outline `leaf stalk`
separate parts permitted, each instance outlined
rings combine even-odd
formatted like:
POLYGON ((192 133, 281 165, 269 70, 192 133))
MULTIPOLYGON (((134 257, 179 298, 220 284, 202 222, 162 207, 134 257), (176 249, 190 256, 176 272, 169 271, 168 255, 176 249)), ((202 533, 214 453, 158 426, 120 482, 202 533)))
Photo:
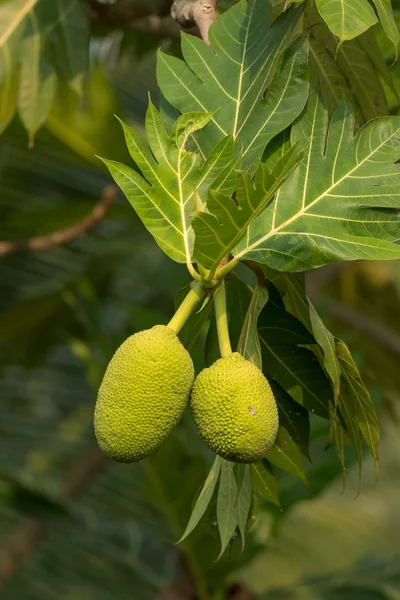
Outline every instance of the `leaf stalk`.
POLYGON ((205 297, 208 291, 200 282, 196 282, 180 305, 172 318, 168 324, 168 327, 178 334, 196 307, 205 297))
POLYGON ((225 282, 223 279, 214 293, 214 301, 216 321, 219 345, 221 357, 229 357, 232 353, 232 351, 229 334, 228 321, 226 303, 226 293, 225 282))

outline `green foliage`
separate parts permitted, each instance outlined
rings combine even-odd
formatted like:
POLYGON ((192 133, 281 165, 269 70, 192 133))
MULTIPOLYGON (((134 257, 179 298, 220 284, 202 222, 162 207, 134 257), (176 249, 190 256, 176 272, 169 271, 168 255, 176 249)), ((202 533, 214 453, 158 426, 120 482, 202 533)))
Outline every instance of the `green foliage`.
POLYGON ((10 0, 0 4, 0 85, 7 102, 0 115, 0 130, 5 129, 17 108, 21 119, 27 131, 31 144, 37 131, 47 119, 53 104, 56 90, 57 77, 62 78, 77 94, 82 95, 83 77, 88 67, 89 45, 89 31, 86 12, 82 2, 75 0, 62 0, 50 3, 45 0, 10 0))
MULTIPOLYGON (((362 340, 353 359, 356 332, 329 317, 329 300, 312 305, 307 294, 305 272, 333 262, 399 258, 399 127, 396 68, 389 61, 399 52, 398 3, 382 0, 294 2, 259 0, 220 6, 221 14, 210 29, 211 48, 195 36, 183 33, 181 45, 163 40, 157 61, 158 85, 163 95, 160 111, 150 101, 143 130, 144 104, 143 81, 153 89, 155 35, 133 32, 144 44, 130 52, 130 34, 92 25, 89 68, 89 22, 84 1, 4 0, 0 4, 0 130, 11 126, 4 136, 1 163, 1 237, 11 241, 60 230, 88 214, 107 180, 95 155, 99 153, 135 211, 118 201, 100 227, 67 247, 49 248, 41 254, 11 254, 0 263, 0 387, 4 404, 0 429, 1 515, 5 534, 26 515, 47 525, 52 533, 5 590, 5 600, 22 599, 27 588, 31 598, 132 598, 167 598, 182 561, 194 594, 202 600, 224 597, 228 583, 243 574, 236 566, 253 565, 254 554, 270 543, 283 509, 317 494, 355 463, 360 475, 365 449, 378 469, 379 426, 373 400, 397 377, 394 358, 362 340), (230 345, 267 376, 277 403, 280 425, 274 446, 260 463, 239 465, 212 454, 201 441, 188 412, 162 447, 137 466, 103 465, 99 479, 79 499, 68 497, 66 470, 94 440, 91 429, 93 394, 116 347, 129 335, 170 319, 175 291, 178 311, 191 289, 179 264, 185 264, 205 295, 178 332, 199 371, 221 357, 221 313, 214 317, 214 295, 223 280, 228 296, 222 315, 229 325, 230 345), (35 151, 22 150, 16 111, 35 151), (118 135, 114 112, 121 114, 127 152, 118 135), (166 256, 155 247, 147 229, 166 256), (126 167, 128 152, 134 164, 126 167), (52 568, 54 554, 60 566, 52 568)), ((398 580, 377 568, 385 586, 372 584, 363 570, 348 571, 343 580, 313 581, 303 576, 293 588, 268 591, 268 597, 295 598, 302 585, 310 597, 390 597, 398 580)), ((345 282, 328 293, 339 298, 354 289, 345 282)), ((398 302, 398 275, 390 295, 398 302)), ((359 288, 356 302, 372 294, 359 288)), ((105 13, 113 4, 100 3, 105 13)), ((387 289, 374 298, 389 297, 387 289)))

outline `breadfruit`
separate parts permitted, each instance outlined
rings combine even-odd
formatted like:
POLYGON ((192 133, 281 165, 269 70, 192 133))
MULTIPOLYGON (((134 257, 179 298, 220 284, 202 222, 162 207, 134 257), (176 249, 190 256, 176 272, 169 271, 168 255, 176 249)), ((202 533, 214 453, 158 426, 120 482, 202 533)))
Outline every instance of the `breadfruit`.
POLYGON ((120 462, 131 462, 140 460, 157 448, 179 421, 189 398, 194 379, 194 367, 191 357, 172 330, 166 326, 158 325, 151 329, 142 331, 131 336, 118 348, 108 366, 99 390, 94 415, 94 424, 97 441, 100 447, 108 457, 120 462))
POLYGON ((196 378, 191 396, 191 407, 195 422, 200 433, 207 445, 217 454, 230 461, 246 463, 256 462, 264 458, 273 445, 278 431, 278 409, 270 385, 260 370, 238 353, 233 353, 231 356, 217 360, 212 366, 203 370, 196 378))

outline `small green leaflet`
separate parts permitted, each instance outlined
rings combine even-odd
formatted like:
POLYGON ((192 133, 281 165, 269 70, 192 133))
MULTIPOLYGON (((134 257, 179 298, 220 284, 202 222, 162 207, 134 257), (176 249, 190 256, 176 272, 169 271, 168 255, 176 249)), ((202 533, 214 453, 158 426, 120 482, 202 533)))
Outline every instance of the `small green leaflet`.
POLYGON ((251 224, 248 232, 233 252, 236 258, 251 258, 278 270, 297 272, 341 260, 370 259, 400 259, 400 246, 392 242, 400 238, 400 166, 394 163, 400 158, 400 117, 378 118, 368 123, 353 137, 354 121, 351 107, 344 102, 335 113, 328 131, 328 114, 320 92, 314 92, 310 97, 307 108, 292 129, 292 143, 297 143, 306 150, 301 164, 277 192, 275 199, 251 224))
POLYGON ((262 370, 262 359, 261 348, 257 328, 257 324, 258 318, 265 305, 268 301, 269 296, 268 291, 264 286, 257 284, 253 293, 250 305, 248 309, 239 340, 237 350, 243 356, 261 370, 262 370))
POLYGON ((372 0, 375 6, 381 23, 384 30, 388 38, 393 44, 395 48, 396 60, 397 62, 398 56, 398 52, 400 40, 400 35, 392 9, 391 0, 372 0))
POLYGON ((242 168, 252 172, 268 142, 278 133, 290 125, 304 107, 308 95, 307 58, 308 46, 306 40, 301 39, 285 52, 304 7, 292 8, 286 11, 268 28, 271 18, 271 7, 268 0, 241 0, 220 16, 211 27, 209 34, 212 49, 194 36, 182 34, 182 50, 184 61, 160 52, 158 57, 157 78, 160 89, 168 102, 182 113, 189 111, 205 111, 214 113, 206 130, 196 135, 198 147, 203 156, 208 156, 217 142, 227 135, 233 135, 238 150, 242 151, 242 168), (269 92, 264 99, 266 88, 269 92))
POLYGON ((280 425, 277 437, 273 447, 267 455, 267 460, 279 468, 301 478, 307 486, 307 480, 299 448, 298 447, 284 427, 280 425))
POLYGON ((191 261, 193 234, 190 224, 195 197, 195 189, 200 196, 219 175, 224 174, 216 187, 222 191, 228 183, 228 193, 232 191, 229 181, 229 174, 235 167, 237 159, 232 159, 233 141, 231 137, 224 138, 214 149, 207 161, 203 161, 197 153, 187 151, 186 146, 193 133, 207 124, 212 117, 212 113, 188 113, 179 117, 174 126, 171 136, 168 136, 159 113, 150 101, 145 122, 147 143, 131 128, 122 123, 128 149, 133 159, 141 170, 143 176, 131 168, 114 161, 104 160, 116 182, 121 188, 141 219, 163 251, 173 260, 183 263, 191 261))
POLYGON ((248 172, 240 171, 237 177, 235 199, 216 191, 211 188, 206 212, 198 212, 192 222, 192 226, 195 233, 194 258, 202 265, 214 273, 221 261, 241 239, 248 229, 251 221, 260 213, 282 184, 288 178, 300 161, 302 156, 293 146, 276 164, 271 172, 265 164, 260 163, 253 183, 251 176, 248 172))
POLYGON ((344 416, 348 414, 350 418, 345 418, 346 425, 349 429, 349 433, 355 443, 357 438, 356 431, 357 425, 374 459, 376 470, 378 469, 379 458, 378 454, 379 434, 380 436, 378 420, 368 391, 362 381, 357 368, 346 345, 340 340, 336 340, 337 353, 342 370, 342 375, 341 396, 339 405, 344 416))
POLYGON ((216 456, 214 462, 196 502, 185 531, 178 543, 182 542, 195 528, 204 514, 211 500, 217 483, 221 468, 222 459, 218 456, 216 456))
POLYGON ((217 502, 217 519, 221 542, 221 551, 218 558, 220 558, 230 542, 238 524, 237 517, 236 506, 238 495, 238 491, 234 471, 234 463, 233 463, 222 458, 220 481, 217 502))
POLYGON ((252 480, 255 491, 259 493, 263 498, 279 507, 280 508, 277 483, 275 477, 262 462, 251 465, 251 472, 252 480))
POLYGON ((245 538, 249 514, 252 502, 252 484, 251 473, 249 463, 244 465, 239 465, 243 471, 243 475, 237 498, 236 508, 238 528, 240 532, 242 541, 242 549, 244 549, 245 543, 245 538))
POLYGON ((316 2, 319 12, 331 31, 338 37, 341 42, 352 39, 358 36, 378 22, 378 20, 373 9, 367 0, 357 0, 357 3, 353 0, 316 0, 316 2))

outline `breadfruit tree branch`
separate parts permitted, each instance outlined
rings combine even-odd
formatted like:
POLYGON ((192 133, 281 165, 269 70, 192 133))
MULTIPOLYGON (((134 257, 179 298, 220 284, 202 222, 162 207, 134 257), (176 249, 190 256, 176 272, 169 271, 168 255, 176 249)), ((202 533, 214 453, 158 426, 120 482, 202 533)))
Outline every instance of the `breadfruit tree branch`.
POLYGON ((77 223, 68 228, 51 233, 47 235, 33 237, 21 242, 7 241, 0 241, 0 257, 21 252, 28 252, 44 250, 56 246, 68 243, 81 236, 86 233, 98 224, 104 218, 110 207, 114 203, 118 191, 116 186, 110 185, 103 189, 101 200, 95 205, 90 214, 77 223))
POLYGON ((201 37, 206 44, 210 45, 208 34, 210 26, 216 19, 216 11, 215 11, 217 0, 175 0, 171 7, 171 17, 182 27, 186 28, 196 26, 198 27, 201 37))

